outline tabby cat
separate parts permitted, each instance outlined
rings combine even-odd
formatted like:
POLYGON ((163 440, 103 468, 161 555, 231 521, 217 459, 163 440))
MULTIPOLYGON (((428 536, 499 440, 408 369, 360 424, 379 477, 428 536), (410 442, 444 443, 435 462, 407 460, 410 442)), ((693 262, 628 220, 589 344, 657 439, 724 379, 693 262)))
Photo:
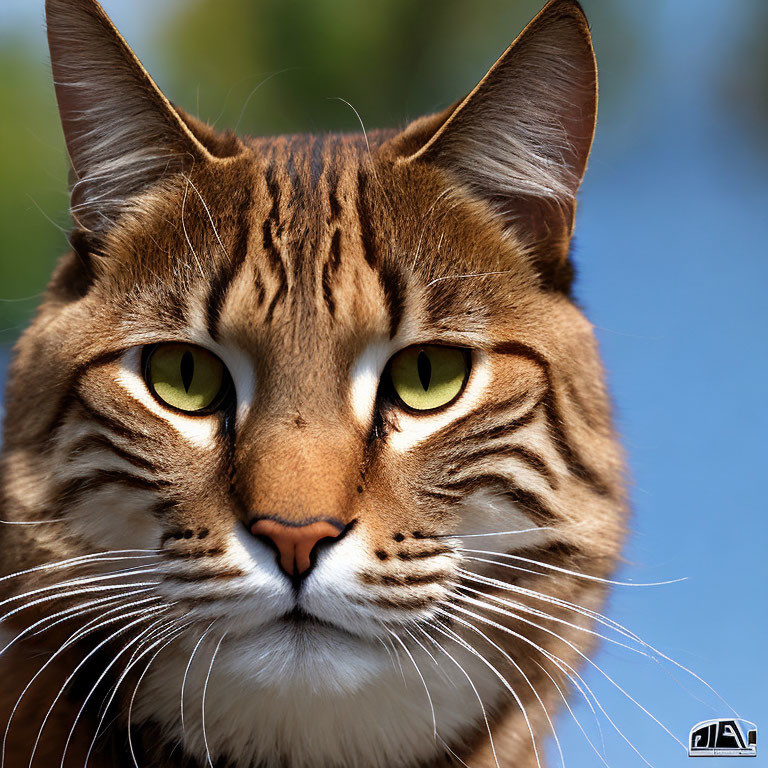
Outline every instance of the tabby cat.
POLYGON ((623 468, 592 328, 572 298, 569 250, 578 188, 587 163, 596 117, 596 69, 587 22, 577 0, 551 0, 465 99, 400 131, 248 139, 216 131, 167 101, 95 0, 47 0, 47 25, 56 93, 72 167, 70 251, 59 262, 37 316, 16 347, 8 384, 2 466, 1 585, 5 649, 0 657, 3 766, 176 766, 346 768, 543 765, 556 711, 579 685, 579 667, 592 649, 592 626, 626 529, 623 468))

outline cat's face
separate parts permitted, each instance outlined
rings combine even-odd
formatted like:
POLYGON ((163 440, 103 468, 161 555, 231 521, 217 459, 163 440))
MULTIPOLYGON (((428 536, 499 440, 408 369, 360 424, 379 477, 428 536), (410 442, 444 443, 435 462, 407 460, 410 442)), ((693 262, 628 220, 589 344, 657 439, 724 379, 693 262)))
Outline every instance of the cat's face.
MULTIPOLYGON (((157 723, 199 758, 209 749, 237 760, 291 758, 321 765, 341 754, 348 765, 382 765, 390 729, 401 732, 403 744, 387 764, 408 764, 441 751, 432 731, 457 748, 483 726, 481 710, 466 714, 467 696, 500 714, 515 703, 504 682, 542 676, 534 648, 551 641, 538 622, 515 622, 503 600, 539 613, 543 605, 525 590, 597 606, 601 589, 550 567, 607 574, 619 545, 622 507, 621 472, 591 328, 567 295, 572 196, 557 196, 581 178, 589 143, 578 135, 548 159, 541 138, 593 123, 594 81, 582 18, 572 2, 556 2, 486 79, 488 93, 400 133, 246 140, 215 136, 197 122, 130 84, 111 130, 124 139, 122 148, 104 144, 105 125, 78 132, 88 94, 58 85, 65 130, 80 183, 74 189, 78 252, 63 259, 41 313, 20 344, 10 383, 4 478, 10 515, 61 522, 18 531, 6 569, 112 550, 136 558, 98 568, 137 567, 119 582, 147 614, 139 626, 163 653, 142 682, 133 717, 157 723), (561 66, 542 100, 583 95, 578 114, 551 114, 548 128, 523 119, 506 157, 498 158, 498 98, 493 92, 505 66, 518 76, 560 40, 581 68, 569 86, 561 66), (513 172, 492 195, 487 188, 502 159, 513 172), (478 660, 476 617, 483 615, 486 644, 478 660), (426 687, 436 721, 423 695, 404 685, 406 678, 426 687), (502 679, 494 669, 505 654, 515 662, 502 679), (179 694, 184 680, 186 724, 180 718, 179 694), (130 94, 145 110, 131 111, 130 94)), ((84 58, 71 31, 88 27, 87 39, 110 33, 91 2, 59 0, 48 7, 54 66, 59 84, 84 58)), ((105 42, 106 72, 120 68, 120 57, 105 42)))

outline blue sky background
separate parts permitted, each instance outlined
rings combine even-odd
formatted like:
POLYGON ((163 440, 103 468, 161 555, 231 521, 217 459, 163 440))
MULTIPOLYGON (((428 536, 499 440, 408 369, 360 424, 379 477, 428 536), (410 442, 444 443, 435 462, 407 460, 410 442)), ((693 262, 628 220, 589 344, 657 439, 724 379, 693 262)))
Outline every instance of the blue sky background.
MULTIPOLYGON (((768 755, 766 560, 766 493, 768 414, 764 399, 768 390, 768 150, 760 129, 732 108, 722 71, 726 64, 735 90, 761 62, 750 59, 745 42, 753 32, 759 8, 758 0, 624 0, 616 3, 633 28, 639 45, 624 87, 601 119, 580 205, 577 232, 578 296, 597 329, 616 405, 617 424, 629 456, 632 477, 633 529, 618 578, 641 582, 689 577, 686 582, 660 587, 615 589, 606 613, 707 679, 740 715, 764 727, 761 751, 768 755)), ((730 713, 703 685, 670 667, 604 645, 595 662, 683 741, 696 721, 730 713)), ((667 768, 689 764, 686 752, 594 669, 586 669, 584 678, 616 722, 652 766, 667 768)), ((158 4, 141 0, 111 0, 104 3, 130 40, 141 43, 145 25, 158 4)), ((589 768, 600 763, 567 713, 558 722, 567 766, 589 768)), ((23 25, 43 35, 39 12, 29 0, 2 0, 0 32, 23 25)), ((608 763, 619 768, 644 764, 603 719, 608 763)), ((591 734, 597 734, 590 709, 578 702, 573 710, 591 734)), ((737 765, 737 759, 718 759, 713 765, 737 765)), ((600 62, 600 27, 593 27, 600 62)), ((0 349, 0 368, 4 368, 8 351, 0 349)), ((141 55, 148 49, 147 42, 135 45, 141 55)), ((615 73, 601 72, 609 83, 615 73)))

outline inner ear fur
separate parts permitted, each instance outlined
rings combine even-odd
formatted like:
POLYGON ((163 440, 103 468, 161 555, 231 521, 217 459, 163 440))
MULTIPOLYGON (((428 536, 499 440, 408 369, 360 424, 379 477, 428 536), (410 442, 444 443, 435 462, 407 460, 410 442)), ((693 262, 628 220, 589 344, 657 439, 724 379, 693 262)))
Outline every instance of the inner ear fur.
POLYGON ((95 234, 110 227, 132 201, 167 176, 185 171, 198 163, 220 163, 238 154, 243 147, 233 136, 219 136, 208 126, 174 108, 154 82, 96 0, 46 0, 46 20, 54 83, 66 144, 72 167, 72 213, 78 227, 95 234))
POLYGON ((585 171, 594 133, 597 107, 597 71, 587 20, 577 0, 551 0, 494 64, 484 78, 462 102, 442 113, 416 121, 390 143, 400 154, 401 162, 432 164, 447 172, 449 179, 486 201, 507 226, 529 243, 544 285, 552 289, 568 291, 573 272, 568 257, 578 190, 585 171))

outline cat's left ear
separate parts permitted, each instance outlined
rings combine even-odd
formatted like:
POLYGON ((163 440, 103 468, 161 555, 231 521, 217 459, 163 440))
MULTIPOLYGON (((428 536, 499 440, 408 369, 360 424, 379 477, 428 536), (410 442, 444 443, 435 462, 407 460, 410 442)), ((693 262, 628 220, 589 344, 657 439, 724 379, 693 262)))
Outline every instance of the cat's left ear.
POLYGON ((577 0, 551 0, 499 59, 472 92, 454 108, 441 115, 417 121, 392 143, 405 149, 403 162, 435 164, 448 172, 449 176, 489 203, 506 224, 531 243, 544 283, 558 290, 568 290, 572 271, 568 258, 578 188, 585 171, 595 127, 597 103, 597 72, 588 23, 577 0))
POLYGON ((46 21, 56 95, 73 173, 71 206, 74 218, 81 228, 97 233, 108 228, 135 198, 169 175, 187 170, 194 164, 218 162, 238 149, 234 137, 219 138, 212 130, 175 109, 154 82, 96 0, 46 0, 46 21))

